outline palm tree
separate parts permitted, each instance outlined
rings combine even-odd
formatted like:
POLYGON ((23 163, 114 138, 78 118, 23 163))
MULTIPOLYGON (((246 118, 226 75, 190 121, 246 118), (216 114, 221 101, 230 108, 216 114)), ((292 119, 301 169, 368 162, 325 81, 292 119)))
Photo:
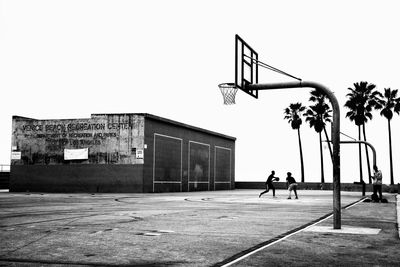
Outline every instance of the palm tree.
MULTIPOLYGON (((315 103, 319 103, 323 104, 327 98, 325 94, 320 91, 316 90, 314 90, 310 92, 311 96, 308 100, 315 103)), ((331 146, 330 142, 326 129, 326 128, 324 125, 323 129, 327 142, 330 153, 331 159, 333 162, 333 155, 331 146)))
MULTIPOLYGON (((324 165, 323 161, 322 138, 321 132, 323 131, 327 122, 331 122, 330 118, 332 118, 330 114, 332 111, 327 103, 324 102, 325 97, 320 97, 315 105, 310 106, 306 113, 305 112, 306 119, 309 123, 311 128, 313 128, 319 135, 320 150, 321 164, 321 183, 325 183, 323 166, 324 165)), ((312 96, 320 93, 314 93, 312 92, 312 96)))
POLYGON ((304 167, 303 156, 301 139, 300 132, 300 127, 302 123, 301 115, 303 114, 306 108, 307 107, 304 106, 300 103, 293 103, 289 105, 289 107, 284 110, 285 117, 283 118, 288 120, 288 123, 290 123, 293 130, 297 130, 299 146, 300 155, 301 167, 301 181, 303 184, 305 180, 304 177, 304 167))
MULTIPOLYGON (((346 102, 344 106, 350 110, 346 115, 350 120, 355 122, 356 126, 358 126, 358 137, 361 141, 361 129, 364 136, 364 141, 367 141, 366 138, 365 124, 372 119, 372 108, 378 109, 380 106, 379 97, 382 95, 377 91, 375 89, 375 85, 371 83, 365 82, 361 82, 359 83, 354 83, 354 88, 347 88, 351 91, 346 96, 349 98, 346 102)), ((359 160, 360 178, 360 182, 363 182, 362 160, 361 157, 361 144, 359 144, 359 160)), ((371 172, 368 149, 366 144, 365 149, 366 153, 368 169, 369 183, 371 183, 371 172)))
POLYGON ((384 99, 381 100, 380 103, 382 105, 380 115, 385 117, 388 121, 389 146, 390 162, 390 182, 392 186, 394 183, 393 172, 392 151, 391 129, 391 125, 390 122, 393 117, 393 111, 394 111, 399 114, 400 112, 400 96, 398 99, 397 97, 398 89, 392 90, 389 88, 385 88, 384 91, 384 99))

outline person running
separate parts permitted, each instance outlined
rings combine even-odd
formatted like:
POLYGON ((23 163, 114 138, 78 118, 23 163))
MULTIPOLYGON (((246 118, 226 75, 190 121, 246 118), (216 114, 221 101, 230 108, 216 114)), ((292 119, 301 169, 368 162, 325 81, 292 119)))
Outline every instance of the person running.
POLYGON ((275 188, 273 184, 273 181, 279 181, 279 177, 275 177, 275 171, 271 171, 271 173, 268 177, 265 183, 267 189, 259 194, 259 198, 264 194, 268 192, 271 188, 273 192, 273 197, 275 197, 275 188))
POLYGON ((293 178, 291 172, 289 172, 288 171, 286 180, 287 186, 289 193, 288 199, 291 199, 291 193, 293 190, 295 194, 295 198, 298 199, 297 191, 297 187, 298 185, 294 177, 293 178))
POLYGON ((382 173, 378 168, 375 164, 374 168, 374 175, 372 176, 373 180, 373 196, 374 194, 376 198, 375 200, 383 202, 382 201, 382 173), (379 194, 379 199, 378 196, 378 192, 379 194))

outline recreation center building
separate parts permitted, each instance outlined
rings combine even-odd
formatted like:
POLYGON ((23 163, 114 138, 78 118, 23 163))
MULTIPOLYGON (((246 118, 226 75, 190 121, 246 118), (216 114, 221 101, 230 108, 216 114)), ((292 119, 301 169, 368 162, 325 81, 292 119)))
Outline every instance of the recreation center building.
POLYGON ((128 192, 135 193, 166 192, 180 192, 235 189, 235 144, 236 138, 153 115, 144 113, 130 113, 128 114, 92 114, 90 118, 80 119, 40 120, 18 116, 12 117, 12 133, 10 183, 10 192, 128 192))

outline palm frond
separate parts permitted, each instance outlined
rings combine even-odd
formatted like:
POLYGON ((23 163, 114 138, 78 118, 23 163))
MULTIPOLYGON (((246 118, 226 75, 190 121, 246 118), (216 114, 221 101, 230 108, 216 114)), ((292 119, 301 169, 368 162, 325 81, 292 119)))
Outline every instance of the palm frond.
POLYGON ((299 102, 295 103, 291 103, 284 111, 284 115, 285 113, 284 119, 286 119, 289 121, 287 122, 291 124, 292 129, 299 129, 300 125, 301 127, 302 121, 301 116, 305 109, 305 107, 299 102))
POLYGON ((380 109, 382 105, 381 100, 381 93, 375 90, 376 85, 365 81, 361 81, 361 82, 353 84, 355 88, 348 88, 351 92, 347 94, 348 100, 346 101, 344 106, 351 110, 346 115, 350 120, 355 122, 356 125, 361 125, 367 121, 372 119, 372 113, 371 113, 373 109, 380 109))

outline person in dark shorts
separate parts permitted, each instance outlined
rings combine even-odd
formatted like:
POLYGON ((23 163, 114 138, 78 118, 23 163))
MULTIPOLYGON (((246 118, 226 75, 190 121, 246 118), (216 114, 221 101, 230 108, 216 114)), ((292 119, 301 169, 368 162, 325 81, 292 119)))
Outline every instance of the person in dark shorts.
POLYGON ((288 191, 289 189, 289 194, 288 199, 291 199, 291 193, 293 190, 295 194, 295 198, 298 199, 297 191, 297 187, 298 185, 294 177, 293 178, 291 172, 289 172, 288 171, 286 180, 288 191))
POLYGON ((271 171, 271 173, 268 177, 265 184, 267 189, 259 194, 259 198, 264 194, 268 192, 271 188, 273 192, 273 197, 275 197, 275 188, 273 184, 273 181, 279 181, 279 177, 275 177, 275 171, 271 171))

